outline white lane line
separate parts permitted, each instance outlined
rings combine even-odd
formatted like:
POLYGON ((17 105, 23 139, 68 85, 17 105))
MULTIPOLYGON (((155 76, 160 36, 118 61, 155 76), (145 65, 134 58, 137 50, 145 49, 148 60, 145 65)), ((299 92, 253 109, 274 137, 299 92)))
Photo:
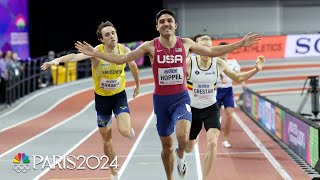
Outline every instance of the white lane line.
POLYGON ((292 180, 291 176, 288 174, 280 164, 272 155, 263 144, 252 132, 243 122, 240 118, 235 112, 233 116, 235 120, 239 125, 246 133, 250 138, 263 153, 266 157, 271 163, 275 168, 281 175, 284 179, 288 180, 292 180))
MULTIPOLYGON (((91 136, 97 131, 98 131, 98 127, 97 127, 94 129, 88 134, 83 138, 75 145, 66 152, 63 156, 64 158, 69 154, 75 149, 79 146, 91 136)), ((58 161, 60 162, 57 162, 49 167, 50 168, 47 168, 34 178, 34 179, 38 179, 48 172, 48 171, 54 167, 59 163, 62 161, 58 161)))
POLYGON ((202 180, 203 175, 202 173, 202 169, 200 156, 198 143, 197 143, 194 148, 195 150, 196 168, 197 167, 198 180, 202 180))
POLYGON ((24 120, 11 125, 0 130, 0 133, 12 128, 13 128, 27 122, 37 118, 46 114, 50 111, 56 107, 61 103, 66 100, 78 94, 82 93, 86 91, 90 91, 89 90, 94 88, 91 87, 89 88, 84 89, 71 93, 73 94, 70 94, 64 97, 51 106, 46 110, 41 113, 34 116, 29 117, 29 118, 24 120))
MULTIPOLYGON (((130 151, 127 158, 125 160, 121 168, 120 169, 118 174, 119 178, 120 179, 123 173, 132 157, 136 149, 142 138, 150 123, 154 116, 154 112, 153 110, 147 121, 144 127, 138 137, 130 151)), ((147 92, 145 93, 142 94, 145 95, 152 93, 153 92, 147 92)))
POLYGON ((86 111, 86 110, 90 108, 93 103, 94 105, 94 101, 92 101, 87 105, 79 112, 70 117, 63 121, 42 132, 25 141, 5 152, 0 155, 0 158, 15 150, 28 143, 36 139, 56 128, 68 122, 74 118, 80 115, 86 111))
POLYGON ((135 142, 128 155, 124 162, 124 163, 120 169, 119 174, 118 172, 119 176, 119 180, 120 179, 129 162, 133 156, 134 153, 143 136, 151 121, 154 117, 154 112, 152 112, 152 113, 149 117, 146 123, 146 124, 141 132, 139 136, 135 142))
POLYGON ((78 84, 83 83, 84 83, 90 80, 91 82, 91 79, 86 80, 76 81, 73 83, 69 83, 57 86, 52 87, 54 88, 49 88, 43 91, 39 92, 35 92, 35 94, 27 99, 25 100, 17 106, 1 115, 0 114, 0 118, 1 118, 10 114, 14 112, 20 108, 27 103, 40 96, 46 93, 50 93, 50 92, 55 90, 58 89, 64 88, 78 84))

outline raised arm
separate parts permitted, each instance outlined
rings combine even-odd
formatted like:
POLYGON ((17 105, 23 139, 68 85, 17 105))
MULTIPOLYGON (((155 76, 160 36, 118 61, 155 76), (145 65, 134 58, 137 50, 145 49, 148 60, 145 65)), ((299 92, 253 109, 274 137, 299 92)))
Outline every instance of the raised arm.
POLYGON ((206 47, 202 46, 195 42, 191 40, 192 39, 187 40, 190 45, 190 50, 195 53, 200 55, 205 56, 215 57, 223 55, 228 53, 239 48, 254 45, 252 44, 257 44, 260 40, 262 35, 256 34, 251 35, 249 32, 242 40, 231 44, 225 45, 216 46, 210 47, 206 47))
POLYGON ((84 42, 77 41, 75 44, 75 46, 78 50, 80 52, 89 56, 91 56, 99 58, 112 63, 119 64, 123 64, 132 61, 141 57, 145 54, 149 53, 148 46, 150 42, 150 41, 145 42, 139 46, 134 50, 130 52, 123 54, 103 53, 93 48, 91 45, 84 41, 84 42))
MULTIPOLYGON (((234 70, 238 73, 241 73, 241 68, 239 64, 236 59, 233 59, 234 62, 235 60, 236 68, 235 66, 236 70, 234 70)), ((245 89, 246 89, 246 85, 245 81, 242 81, 241 84, 242 84, 242 88, 245 89)))
POLYGON ((230 68, 224 60, 218 58, 218 64, 222 69, 225 74, 234 81, 237 82, 242 82, 247 80, 257 73, 258 72, 262 70, 262 66, 265 61, 265 60, 264 56, 261 55, 257 57, 256 63, 254 68, 248 71, 244 72, 236 72, 230 69, 230 68))
POLYGON ((70 54, 69 54, 62 56, 58 58, 56 58, 51 61, 43 63, 41 67, 42 70, 46 70, 48 68, 53 65, 57 65, 61 62, 72 62, 79 61, 90 58, 91 57, 82 53, 74 54, 76 53, 72 53, 70 54))

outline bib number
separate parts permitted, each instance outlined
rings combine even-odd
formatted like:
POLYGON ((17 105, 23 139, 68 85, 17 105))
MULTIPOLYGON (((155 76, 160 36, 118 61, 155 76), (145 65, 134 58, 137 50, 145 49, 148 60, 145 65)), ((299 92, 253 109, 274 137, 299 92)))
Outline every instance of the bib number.
POLYGON ((120 86, 120 78, 111 80, 109 79, 101 78, 100 83, 100 88, 106 90, 115 90, 119 88, 120 86))
POLYGON ((171 68, 158 68, 158 73, 159 85, 172 85, 183 84, 184 80, 184 75, 183 68, 181 67, 175 67, 171 68))
POLYGON ((204 98, 213 98, 215 94, 213 93, 215 92, 212 84, 206 83, 193 83, 193 92, 195 97, 204 98))

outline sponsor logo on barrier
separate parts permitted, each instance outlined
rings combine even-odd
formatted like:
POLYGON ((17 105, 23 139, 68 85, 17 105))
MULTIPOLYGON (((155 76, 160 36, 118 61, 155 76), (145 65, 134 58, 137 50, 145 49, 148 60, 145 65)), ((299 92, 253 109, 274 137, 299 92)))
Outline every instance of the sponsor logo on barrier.
MULTIPOLYGON (((286 45, 286 36, 263 36, 258 44, 253 45, 248 47, 244 47, 239 49, 237 49, 229 53, 229 58, 234 58, 238 60, 256 60, 257 56, 258 56, 262 54, 267 58, 283 58, 285 53, 286 45)), ((229 38, 227 39, 221 39, 213 40, 213 44, 216 45, 223 41, 230 43, 235 43, 233 42, 241 41, 241 38, 229 38)))
POLYGON ((286 58, 299 57, 319 57, 320 55, 320 34, 303 34, 299 35, 288 35, 286 44, 287 44, 285 55, 286 58))
POLYGON ((294 144, 295 146, 299 146, 303 148, 304 150, 305 148, 305 136, 304 132, 303 132, 298 129, 298 125, 292 122, 289 122, 288 129, 289 139, 290 143, 294 144))
POLYGON ((296 117, 286 112, 285 114, 284 123, 283 141, 294 151, 301 157, 308 162, 310 162, 310 148, 309 144, 310 134, 309 129, 310 131, 309 125, 304 122, 296 117))

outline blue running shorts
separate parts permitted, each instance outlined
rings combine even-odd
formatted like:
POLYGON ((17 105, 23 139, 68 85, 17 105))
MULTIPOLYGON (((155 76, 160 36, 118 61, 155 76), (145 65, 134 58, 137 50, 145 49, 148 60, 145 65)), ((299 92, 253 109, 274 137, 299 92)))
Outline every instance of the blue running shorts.
POLYGON ((190 98, 188 93, 187 90, 185 90, 177 94, 169 95, 158 95, 154 94, 153 96, 154 110, 156 117, 157 129, 159 136, 164 137, 170 136, 174 131, 175 125, 178 120, 182 120, 182 119, 191 121, 192 123, 192 119, 190 103, 190 98))

